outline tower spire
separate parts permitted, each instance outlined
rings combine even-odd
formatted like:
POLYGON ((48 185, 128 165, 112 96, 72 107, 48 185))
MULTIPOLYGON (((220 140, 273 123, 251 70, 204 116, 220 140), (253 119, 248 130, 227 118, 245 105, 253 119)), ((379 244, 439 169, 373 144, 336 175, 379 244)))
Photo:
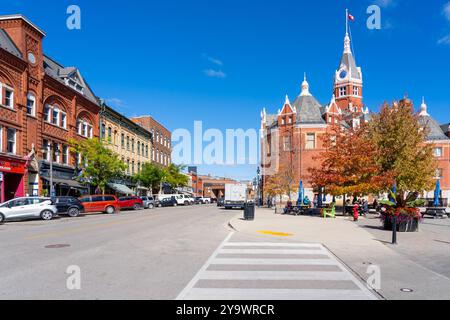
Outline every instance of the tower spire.
POLYGON ((301 96, 311 96, 310 92, 309 91, 309 83, 307 82, 306 71, 304 74, 304 81, 303 81, 301 89, 302 89, 301 94, 301 96))

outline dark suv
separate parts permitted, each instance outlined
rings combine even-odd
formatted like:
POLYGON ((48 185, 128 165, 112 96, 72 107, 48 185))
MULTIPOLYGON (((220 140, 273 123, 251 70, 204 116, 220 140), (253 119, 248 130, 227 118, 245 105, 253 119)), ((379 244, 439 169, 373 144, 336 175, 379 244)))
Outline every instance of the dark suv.
POLYGON ((51 199, 55 205, 58 211, 57 211, 59 215, 67 215, 71 217, 77 217, 81 214, 79 213, 84 213, 84 207, 79 199, 72 197, 67 197, 52 197, 51 199))

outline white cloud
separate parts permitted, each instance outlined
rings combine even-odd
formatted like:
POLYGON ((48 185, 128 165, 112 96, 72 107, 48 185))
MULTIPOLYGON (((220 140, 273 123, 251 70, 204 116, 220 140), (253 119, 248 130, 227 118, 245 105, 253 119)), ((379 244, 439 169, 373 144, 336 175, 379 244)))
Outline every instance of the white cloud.
POLYGON ((450 34, 449 34, 438 41, 438 44, 443 45, 443 44, 445 45, 450 44, 450 34))
POLYGON ((448 3, 444 5, 443 9, 443 13, 444 15, 447 19, 448 20, 450 21, 450 2, 448 2, 448 3))
POLYGON ((208 70, 204 70, 205 75, 209 77, 218 78, 226 78, 227 75, 223 72, 220 70, 206 69, 208 70))
POLYGON ((124 102, 124 101, 118 98, 108 98, 104 100, 109 104, 113 105, 114 106, 123 107, 125 103, 124 102))

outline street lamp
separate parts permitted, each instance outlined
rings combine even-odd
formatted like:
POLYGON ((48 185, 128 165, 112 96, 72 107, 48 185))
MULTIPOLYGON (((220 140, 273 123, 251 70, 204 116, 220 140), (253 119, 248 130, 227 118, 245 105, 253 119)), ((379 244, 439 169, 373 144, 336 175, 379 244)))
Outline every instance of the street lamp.
POLYGON ((42 154, 50 152, 49 160, 50 166, 50 171, 49 175, 50 181, 49 180, 50 186, 50 196, 52 197, 56 196, 54 187, 53 182, 53 156, 54 154, 57 158, 60 154, 60 151, 58 147, 50 143, 42 146, 41 150, 42 154))
POLYGON ((262 198, 261 189, 262 185, 261 184, 261 169, 258 165, 257 172, 256 184, 257 190, 257 204, 259 208, 261 205, 261 196, 262 198))

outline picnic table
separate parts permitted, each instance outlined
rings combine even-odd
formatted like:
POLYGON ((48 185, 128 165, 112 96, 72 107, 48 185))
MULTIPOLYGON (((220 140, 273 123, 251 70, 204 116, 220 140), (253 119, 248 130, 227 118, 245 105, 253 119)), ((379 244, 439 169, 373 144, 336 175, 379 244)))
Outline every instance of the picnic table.
MULTIPOLYGON (((294 205, 290 208, 291 209, 284 214, 291 214, 296 216, 301 215, 303 215, 307 213, 310 208, 309 206, 303 205, 294 205)), ((287 210, 287 207, 286 208, 287 210)))
POLYGON ((425 212, 424 215, 434 216, 436 218, 445 218, 447 215, 446 208, 444 207, 428 207, 425 212))

